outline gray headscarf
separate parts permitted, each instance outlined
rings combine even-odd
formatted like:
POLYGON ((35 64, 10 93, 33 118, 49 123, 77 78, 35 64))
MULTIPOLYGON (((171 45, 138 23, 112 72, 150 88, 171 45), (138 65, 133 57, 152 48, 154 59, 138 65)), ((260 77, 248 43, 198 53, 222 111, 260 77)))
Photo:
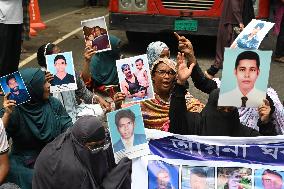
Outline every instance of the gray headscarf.
POLYGON ((159 58, 160 58, 160 56, 162 52, 165 48, 168 48, 168 46, 164 43, 160 41, 155 41, 157 42, 152 42, 148 45, 146 53, 147 53, 147 56, 149 64, 149 68, 152 68, 153 63, 159 58))

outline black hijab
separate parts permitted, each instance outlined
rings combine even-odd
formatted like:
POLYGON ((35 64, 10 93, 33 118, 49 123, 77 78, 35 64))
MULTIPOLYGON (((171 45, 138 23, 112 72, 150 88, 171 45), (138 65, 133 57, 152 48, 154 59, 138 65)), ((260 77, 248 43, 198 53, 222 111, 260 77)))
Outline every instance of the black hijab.
POLYGON ((188 134, 207 136, 238 136, 243 137, 252 136, 256 136, 261 135, 257 131, 242 125, 240 122, 237 108, 231 106, 231 111, 227 112, 222 111, 217 109, 218 100, 220 89, 215 89, 209 94, 208 102, 204 108, 201 113, 196 113, 188 112, 186 117, 187 123, 187 128, 183 128, 184 132, 188 134))
POLYGON ((233 110, 229 112, 225 112, 217 109, 218 100, 219 96, 219 89, 214 89, 210 94, 208 100, 208 102, 203 110, 202 109, 201 116, 201 121, 202 127, 201 134, 199 135, 216 136, 233 136, 240 124, 238 111, 237 108, 233 108, 233 110))
MULTIPOLYGON (((105 131, 102 125, 95 116, 86 116, 77 120, 72 128, 71 128, 65 133, 56 138, 53 142, 47 145, 40 154, 36 162, 33 183, 33 188, 40 189, 52 188, 53 189, 94 189, 103 187, 104 188, 121 188, 124 183, 128 181, 130 175, 129 171, 131 167, 131 162, 124 159, 115 167, 112 150, 111 147, 104 151, 100 151, 93 155, 90 150, 84 145, 88 142, 95 142, 105 139, 105 131)), ((130 181, 129 183, 128 182, 130 188, 130 181)))

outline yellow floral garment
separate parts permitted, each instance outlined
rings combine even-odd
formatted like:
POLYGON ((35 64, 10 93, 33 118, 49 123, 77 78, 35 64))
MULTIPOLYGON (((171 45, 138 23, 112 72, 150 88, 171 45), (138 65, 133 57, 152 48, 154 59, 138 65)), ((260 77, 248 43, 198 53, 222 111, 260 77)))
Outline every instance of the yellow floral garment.
MULTIPOLYGON (((169 102, 167 102, 163 100, 156 94, 155 95, 155 99, 147 100, 140 103, 141 105, 142 112, 144 123, 146 128, 159 130, 168 131, 169 127, 169 106, 170 108, 169 102)), ((201 112, 205 105, 195 98, 189 93, 187 93, 185 97, 186 98, 186 102, 187 110, 193 112, 201 112)))

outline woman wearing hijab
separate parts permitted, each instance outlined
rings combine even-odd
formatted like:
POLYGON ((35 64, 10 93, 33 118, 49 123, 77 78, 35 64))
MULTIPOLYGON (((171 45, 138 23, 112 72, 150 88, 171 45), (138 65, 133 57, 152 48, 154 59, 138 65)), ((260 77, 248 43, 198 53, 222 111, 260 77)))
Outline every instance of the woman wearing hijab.
POLYGON ((208 102, 204 108, 201 113, 194 113, 186 111, 185 103, 185 99, 184 97, 186 89, 184 85, 191 73, 194 66, 192 63, 188 68, 184 60, 183 55, 179 54, 178 57, 179 68, 178 69, 177 83, 174 88, 171 98, 170 111, 170 132, 180 134, 198 135, 209 136, 241 136, 245 137, 249 136, 270 135, 277 135, 276 131, 275 126, 270 120, 270 114, 271 108, 270 108, 268 100, 264 100, 265 103, 259 108, 259 114, 261 115, 258 124, 259 128, 259 132, 251 128, 245 126, 240 123, 239 116, 237 108, 233 107, 217 107, 218 100, 219 96, 219 89, 216 89, 211 92, 209 96, 208 102))
MULTIPOLYGON (((110 110, 110 104, 107 102, 101 97, 93 93, 87 89, 85 84, 79 74, 75 71, 75 73, 77 88, 75 91, 71 90, 72 91, 65 91, 61 92, 53 93, 53 96, 58 99, 66 110, 69 115, 72 119, 73 124, 74 123, 78 117, 78 115, 82 114, 83 109, 89 109, 96 113, 96 115, 100 116, 100 115, 103 111, 103 109, 110 110), (77 102, 81 102, 82 101, 85 103, 81 105, 77 102), (94 104, 100 104, 100 106, 92 105, 94 104)), ((38 63, 43 71, 46 71, 47 68, 45 55, 47 55, 56 54, 61 52, 60 47, 51 43, 48 43, 43 45, 38 49, 37 56, 38 63)), ((52 81, 53 77, 52 78, 51 76, 50 81, 52 81)))
POLYGON ((120 59, 120 46, 121 40, 113 35, 109 35, 109 39, 111 44, 111 48, 112 50, 104 52, 96 53, 94 50, 87 47, 86 46, 85 61, 84 67, 82 73, 82 77, 88 87, 93 89, 95 87, 99 87, 105 85, 118 85, 118 81, 119 83, 116 67, 116 60, 120 59))
MULTIPOLYGON (((149 44, 147 48, 147 57, 149 62, 149 66, 151 69, 151 73, 155 95, 155 99, 147 100, 140 103, 145 127, 152 129, 156 129, 161 130, 168 131, 169 125, 169 97, 175 81, 176 71, 176 64, 173 60, 169 59, 170 55, 170 51, 167 45, 161 41, 157 41, 149 44)), ((186 98, 186 102, 187 110, 194 112, 199 112, 203 109, 204 105, 199 100, 195 98, 189 93, 187 93, 186 98)), ((115 96, 115 101, 118 102, 125 99, 125 95, 122 93, 117 93, 115 96)), ((117 108, 121 108, 118 105, 117 108)))
POLYGON ((64 132, 67 128, 72 126, 72 121, 58 100, 50 96, 50 84, 46 81, 44 72, 39 69, 33 68, 29 68, 20 71, 22 77, 29 93, 31 97, 30 101, 15 107, 11 115, 8 123, 6 127, 7 137, 11 137, 13 142, 10 154, 9 153, 10 163, 10 170, 8 174, 7 181, 18 185, 23 189, 29 189, 31 188, 34 163, 38 155, 44 146, 60 134, 64 132))
POLYGON ((71 128, 65 133, 57 137, 54 141, 50 143, 43 149, 38 158, 35 165, 35 171, 33 179, 33 188, 36 189, 124 189, 131 188, 130 174, 131 166, 131 162, 126 158, 122 159, 117 166, 115 166, 113 153, 104 128, 95 116, 86 116, 78 119, 72 128, 71 128))
MULTIPOLYGON (((284 108, 276 92, 273 88, 269 87, 267 90, 266 98, 269 102, 271 110, 271 114, 274 125, 275 123, 276 130, 278 134, 284 134, 284 114, 282 113, 284 108)), ((212 80, 205 77, 205 76, 197 62, 198 61, 188 61, 188 63, 196 63, 192 70, 191 77, 195 87, 201 91, 205 93, 209 94, 215 89, 220 88, 220 81, 217 77, 212 80)), ((241 123, 244 125, 254 129, 259 130, 257 124, 259 117, 259 113, 258 108, 251 108, 245 107, 247 108, 238 108, 241 123)), ((185 56, 194 56, 193 47, 189 40, 182 36, 176 35, 179 42, 179 50, 184 53, 185 56)), ((194 60, 196 58, 187 58, 194 60)))

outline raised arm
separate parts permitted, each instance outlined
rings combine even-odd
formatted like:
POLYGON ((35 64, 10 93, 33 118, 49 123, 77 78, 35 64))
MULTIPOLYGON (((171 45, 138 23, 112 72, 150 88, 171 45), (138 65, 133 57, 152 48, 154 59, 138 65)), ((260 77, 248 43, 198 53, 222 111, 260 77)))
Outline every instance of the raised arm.
POLYGON ((3 104, 4 110, 5 111, 2 118, 3 124, 5 128, 7 127, 10 117, 11 113, 12 113, 14 108, 16 104, 16 101, 14 100, 8 100, 8 96, 11 94, 9 93, 5 95, 4 98, 3 104))
POLYGON ((206 78, 201 69, 197 63, 194 53, 193 47, 191 43, 188 39, 183 36, 179 36, 176 32, 175 35, 179 43, 178 49, 182 52, 182 54, 183 52, 187 62, 187 66, 188 66, 192 64, 196 65, 193 68, 191 75, 191 77, 196 88, 202 91, 203 92, 208 94, 213 90, 217 88, 217 86, 216 82, 207 78, 206 78))
POLYGON ((90 77, 91 79, 90 66, 92 56, 97 52, 95 50, 89 47, 86 47, 84 55, 85 60, 83 64, 82 77, 83 81, 85 82, 89 81, 90 77))

